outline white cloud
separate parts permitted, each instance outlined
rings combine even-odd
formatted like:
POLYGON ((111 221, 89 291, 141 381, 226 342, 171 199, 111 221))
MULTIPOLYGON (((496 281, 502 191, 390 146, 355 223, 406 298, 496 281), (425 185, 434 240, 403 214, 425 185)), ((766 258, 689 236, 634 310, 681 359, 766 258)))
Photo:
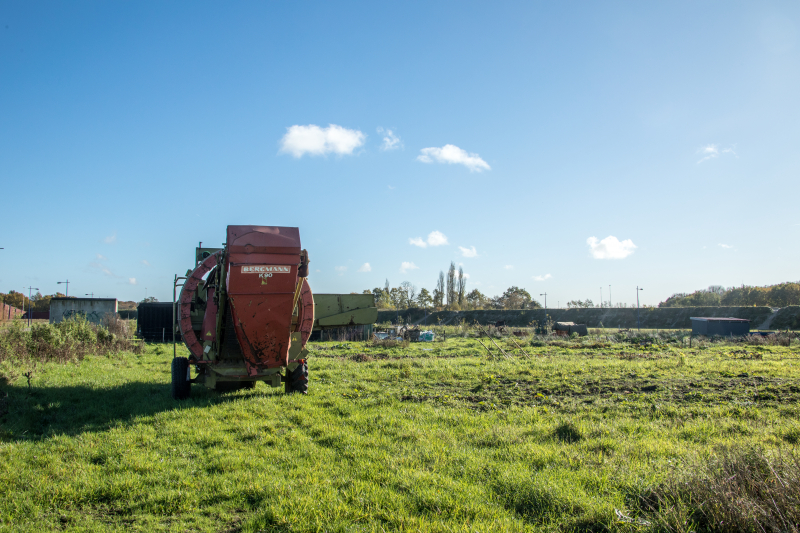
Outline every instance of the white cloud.
POLYGON ((132 278, 128 278, 128 283, 131 285, 137 285, 137 281, 136 278, 130 277, 132 278))
POLYGON ((696 153, 702 155, 701 159, 697 161, 697 164, 701 163, 707 160, 716 158, 723 154, 731 154, 738 158, 738 155, 733 147, 731 147, 720 149, 719 145, 715 144, 709 144, 705 146, 700 148, 696 153))
POLYGON ((434 246, 447 245, 448 243, 447 237, 442 233, 438 231, 432 231, 428 236, 427 242, 430 246, 434 246))
POLYGON ((472 248, 467 248, 460 246, 458 247, 464 257, 473 258, 473 257, 477 257, 477 251, 475 246, 470 247, 472 248))
POLYGON ((441 148, 433 147, 425 148, 421 150, 421 154, 417 157, 418 162, 431 163, 435 162, 451 164, 461 164, 467 167, 470 171, 479 172, 486 170, 491 170, 490 166, 481 158, 476 153, 468 153, 462 149, 454 145, 448 144, 441 148))
POLYGON ((143 260, 140 262, 144 265, 148 267, 152 265, 148 262, 149 261, 143 259, 143 260))
POLYGON ((287 128, 287 132, 281 140, 280 152, 291 154, 294 158, 299 158, 306 154, 313 156, 324 155, 331 153, 342 155, 351 155, 355 149, 363 145, 367 135, 358 130, 347 129, 337 125, 331 124, 325 129, 313 124, 308 126, 294 125, 287 128))
POLYGON ((103 239, 103 242, 107 244, 113 244, 116 242, 117 236, 116 232, 112 233, 114 234, 108 236, 103 239))
POLYGON ((384 134, 383 139, 383 143, 381 146, 381 150, 385 151, 397 149, 403 147, 403 144, 400 138, 395 135, 392 130, 379 127, 378 126, 377 131, 380 134, 384 134))
POLYGON ((428 246, 438 246, 445 245, 449 244, 446 236, 442 233, 438 231, 433 231, 428 235, 427 240, 423 240, 421 237, 413 238, 409 238, 409 243, 415 246, 419 247, 424 248, 428 246))
POLYGON ((726 249, 732 249, 733 247, 732 245, 722 244, 724 243, 719 243, 718 246, 723 248, 726 249))
POLYGON ((336 272, 340 275, 342 275, 346 272, 348 267, 346 266, 336 266, 335 268, 336 272))
POLYGON ((469 279, 470 278, 470 274, 466 273, 464 273, 463 276, 465 279, 469 279))
POLYGON ((512 265, 505 265, 504 268, 505 269, 509 270, 514 269, 514 266, 512 265))
POLYGON ((609 236, 602 240, 599 240, 595 237, 588 238, 586 242, 589 245, 592 256, 596 259, 622 259, 633 253, 636 247, 630 239, 619 241, 615 236, 609 236))
POLYGON ((544 281, 548 279, 552 278, 552 275, 548 273, 549 274, 533 276, 533 279, 536 281, 544 281))
POLYGON ((403 261, 401 265, 400 270, 401 273, 407 273, 405 272, 416 269, 420 268, 418 267, 412 262, 407 262, 403 261))
POLYGON ((107 256, 106 258, 104 255, 97 253, 99 254, 96 254, 97 259, 102 261, 107 260, 107 256))
POLYGON ((366 262, 358 269, 358 272, 371 272, 372 269, 370 263, 366 262))
POLYGON ((100 270, 102 273, 110 277, 117 277, 109 268, 102 264, 95 262, 91 262, 90 264, 89 262, 89 267, 100 270))

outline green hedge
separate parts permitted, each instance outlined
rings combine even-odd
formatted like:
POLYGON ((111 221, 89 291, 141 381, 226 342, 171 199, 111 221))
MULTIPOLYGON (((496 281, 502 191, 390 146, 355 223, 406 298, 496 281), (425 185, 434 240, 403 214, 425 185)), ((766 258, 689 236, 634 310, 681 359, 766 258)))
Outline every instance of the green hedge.
POLYGON ((800 306, 795 305, 793 306, 788 306, 781 309, 773 320, 771 325, 771 329, 800 329, 800 306))
MULTIPOLYGON (((769 307, 694 307, 690 308, 643 308, 639 310, 641 327, 651 329, 691 329, 690 317, 731 317, 751 320, 751 328, 755 329, 771 315, 772 311, 769 307)), ((493 324, 498 321, 504 320, 507 325, 519 327, 526 326, 535 321, 540 322, 545 319, 545 310, 504 310, 450 311, 428 312, 427 325, 444 324, 456 324, 463 319, 468 323, 493 324)), ((610 327, 637 328, 637 308, 573 308, 571 309, 547 309, 547 314, 551 320, 585 324, 589 327, 610 327)), ((425 312, 420 309, 407 309, 399 312, 392 310, 378 311, 378 323, 395 322, 398 315, 402 317, 405 323, 418 321, 424 318, 425 312)), ((798 328, 797 320, 800 315, 800 306, 792 306, 798 309, 792 316, 794 326, 780 326, 776 323, 782 314, 780 312, 771 326, 778 329, 798 328)))

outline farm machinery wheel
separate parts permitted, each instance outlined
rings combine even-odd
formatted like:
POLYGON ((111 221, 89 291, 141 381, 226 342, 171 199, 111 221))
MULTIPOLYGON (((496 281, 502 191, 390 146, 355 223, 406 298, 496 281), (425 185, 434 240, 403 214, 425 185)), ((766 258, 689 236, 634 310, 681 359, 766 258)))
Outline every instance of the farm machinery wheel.
POLYGON ((186 399, 190 396, 191 390, 189 363, 188 359, 184 357, 176 357, 172 359, 171 371, 172 379, 171 388, 171 392, 173 399, 178 400, 186 399))
POLYGON ((307 394, 308 388, 308 363, 303 359, 294 370, 290 371, 287 370, 285 381, 285 393, 296 393, 307 394))

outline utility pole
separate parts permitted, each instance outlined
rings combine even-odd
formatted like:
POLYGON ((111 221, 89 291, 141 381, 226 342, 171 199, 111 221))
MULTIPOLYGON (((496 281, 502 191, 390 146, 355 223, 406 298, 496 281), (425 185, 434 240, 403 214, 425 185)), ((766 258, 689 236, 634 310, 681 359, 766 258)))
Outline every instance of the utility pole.
POLYGON ((91 293, 87 293, 84 295, 91 296, 89 297, 94 298, 94 294, 93 292, 91 293))
POLYGON ((547 294, 546 292, 544 293, 540 293, 540 296, 544 296, 545 308, 544 306, 545 314, 544 323, 544 327, 541 331, 546 332, 547 322, 547 304, 546 300, 547 294))
MULTIPOLYGON (((28 326, 30 327, 32 324, 32 302, 31 300, 32 290, 39 290, 38 288, 28 287, 29 291, 29 298, 28 303, 29 301, 28 320, 28 326)), ((24 303, 24 292, 23 294, 23 305, 24 303)))
POLYGON ((56 282, 59 284, 66 284, 66 292, 65 296, 68 297, 68 287, 69 283, 70 283, 68 279, 67 280, 62 282, 63 281, 56 282))
POLYGON ((643 291, 643 288, 639 288, 637 285, 637 332, 641 331, 640 330, 640 324, 639 305, 639 291, 643 291))

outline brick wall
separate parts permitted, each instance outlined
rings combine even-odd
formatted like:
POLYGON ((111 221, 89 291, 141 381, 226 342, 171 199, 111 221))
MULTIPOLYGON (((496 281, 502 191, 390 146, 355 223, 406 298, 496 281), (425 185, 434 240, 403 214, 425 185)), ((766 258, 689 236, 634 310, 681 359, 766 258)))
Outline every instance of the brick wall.
POLYGON ((23 315, 23 311, 4 303, 0 303, 0 320, 10 320, 18 316, 20 317, 23 315))

